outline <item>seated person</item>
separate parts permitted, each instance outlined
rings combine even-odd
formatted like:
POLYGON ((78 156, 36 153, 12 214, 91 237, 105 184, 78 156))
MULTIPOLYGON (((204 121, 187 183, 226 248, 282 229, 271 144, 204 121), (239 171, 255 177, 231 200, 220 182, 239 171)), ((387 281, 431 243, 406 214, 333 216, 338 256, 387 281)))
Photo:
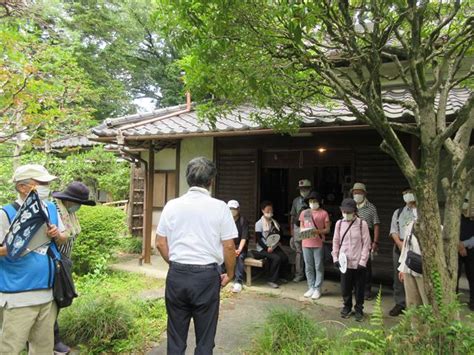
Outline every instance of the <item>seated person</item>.
POLYGON ((238 238, 234 238, 235 246, 236 262, 235 279, 232 290, 232 292, 237 293, 242 290, 242 286, 244 274, 244 261, 247 255, 247 245, 249 230, 248 222, 244 217, 240 215, 240 206, 238 201, 234 200, 228 201, 228 206, 230 209, 236 225, 238 232, 238 238))
POLYGON ((279 286, 277 283, 279 279, 281 270, 285 267, 288 262, 288 257, 284 252, 280 246, 279 243, 272 247, 268 247, 266 241, 268 236, 272 234, 279 234, 281 237, 281 232, 280 227, 277 221, 273 219, 273 204, 269 201, 264 201, 261 205, 262 217, 255 223, 255 230, 257 245, 257 250, 253 252, 254 258, 257 259, 262 259, 266 258, 268 260, 270 269, 270 277, 268 283, 269 286, 273 288, 278 288, 279 286))

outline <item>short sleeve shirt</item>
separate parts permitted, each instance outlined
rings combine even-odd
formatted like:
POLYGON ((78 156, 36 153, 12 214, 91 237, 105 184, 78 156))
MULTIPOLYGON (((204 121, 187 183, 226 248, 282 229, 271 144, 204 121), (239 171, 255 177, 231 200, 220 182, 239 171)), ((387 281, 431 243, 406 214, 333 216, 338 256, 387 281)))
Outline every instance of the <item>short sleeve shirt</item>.
MULTIPOLYGON (((301 212, 299 219, 301 223, 301 228, 311 228, 315 224, 317 229, 322 230, 329 221, 329 216, 326 210, 319 208, 321 209, 315 210, 305 210, 301 212), (312 220, 310 219, 312 215, 312 220)), ((302 239, 302 246, 306 248, 318 248, 322 247, 323 243, 321 237, 317 236, 315 238, 302 239)))
POLYGON ((298 196, 293 200, 292 207, 290 212, 291 220, 293 224, 296 224, 299 218, 299 214, 303 208, 308 208, 307 204, 305 202, 303 197, 302 196, 298 196))
POLYGON ((368 201, 366 201, 364 205, 361 207, 359 207, 357 213, 359 217, 367 222, 369 229, 374 229, 375 224, 380 224, 380 220, 375 205, 368 201))
POLYGON ((167 203, 163 209, 157 229, 157 234, 167 238, 170 261, 185 264, 204 265, 215 263, 221 264, 224 262, 222 241, 237 238, 238 232, 230 210, 225 202, 211 197, 207 189, 196 187, 191 187, 186 194, 167 203))
POLYGON ((395 234, 399 236, 400 240, 404 240, 404 237, 407 233, 407 229, 416 218, 416 209, 407 207, 409 206, 404 206, 399 215, 399 209, 395 210, 392 217, 390 232, 390 235, 395 234))

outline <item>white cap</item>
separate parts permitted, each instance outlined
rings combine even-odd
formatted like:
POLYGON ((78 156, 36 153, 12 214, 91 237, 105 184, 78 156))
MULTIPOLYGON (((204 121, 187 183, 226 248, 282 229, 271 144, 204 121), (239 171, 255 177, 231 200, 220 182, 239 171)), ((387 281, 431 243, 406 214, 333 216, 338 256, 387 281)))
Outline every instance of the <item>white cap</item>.
POLYGON ((298 188, 307 188, 312 186, 311 181, 307 179, 301 179, 303 180, 299 180, 298 184, 298 188))
POLYGON ((228 207, 231 208, 235 209, 239 209, 240 206, 238 201, 234 200, 229 200, 227 204, 228 207))
POLYGON ((53 175, 49 174, 49 173, 44 166, 37 164, 27 164, 21 166, 16 169, 13 175, 12 182, 16 182, 24 180, 31 179, 41 182, 49 182, 58 178, 53 175))

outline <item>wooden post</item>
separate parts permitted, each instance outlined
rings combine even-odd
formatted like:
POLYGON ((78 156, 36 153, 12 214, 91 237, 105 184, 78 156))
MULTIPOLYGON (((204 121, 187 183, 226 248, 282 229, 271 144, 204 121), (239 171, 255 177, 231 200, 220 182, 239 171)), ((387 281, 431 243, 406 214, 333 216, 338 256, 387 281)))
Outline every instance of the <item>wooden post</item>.
POLYGON ((150 141, 147 168, 145 172, 145 195, 144 218, 144 263, 149 264, 151 263, 151 237, 152 231, 153 209, 154 176, 155 167, 154 160, 154 150, 153 141, 150 141))

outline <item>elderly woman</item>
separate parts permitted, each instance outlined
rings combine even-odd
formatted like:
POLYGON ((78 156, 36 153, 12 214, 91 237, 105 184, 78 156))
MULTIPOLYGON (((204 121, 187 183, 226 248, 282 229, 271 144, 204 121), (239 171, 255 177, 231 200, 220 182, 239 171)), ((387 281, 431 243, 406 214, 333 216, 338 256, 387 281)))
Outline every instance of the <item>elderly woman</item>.
POLYGON ((288 262, 288 258, 282 249, 278 244, 274 246, 270 247, 267 244, 267 237, 275 233, 281 235, 280 227, 277 221, 273 217, 273 206, 271 201, 263 201, 261 204, 261 209, 262 215, 261 219, 256 222, 255 227, 255 231, 257 243, 257 250, 252 252, 256 259, 262 259, 266 258, 268 260, 270 268, 270 277, 267 284, 272 288, 277 288, 280 286, 277 284, 281 272, 288 262))
POLYGON ((332 253, 335 267, 341 269, 341 287, 343 299, 343 306, 341 313, 341 318, 347 318, 351 315, 352 307, 352 295, 354 290, 356 303, 354 308, 356 321, 362 321, 363 317, 364 294, 366 273, 366 267, 370 253, 371 243, 369 229, 367 223, 356 215, 357 210, 356 203, 352 198, 347 198, 342 201, 340 208, 343 216, 344 217, 336 222, 333 243, 333 249, 332 253), (347 265, 340 265, 340 260, 345 260, 347 265))

